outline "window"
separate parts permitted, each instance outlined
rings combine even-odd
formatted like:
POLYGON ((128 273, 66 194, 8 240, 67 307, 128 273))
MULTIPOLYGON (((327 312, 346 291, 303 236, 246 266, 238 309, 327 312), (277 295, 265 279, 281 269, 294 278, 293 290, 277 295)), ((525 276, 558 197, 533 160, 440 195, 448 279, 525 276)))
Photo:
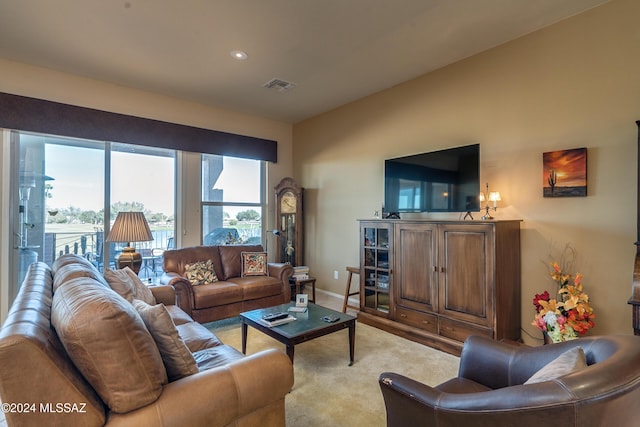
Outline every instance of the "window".
POLYGON ((202 241, 204 245, 243 244, 261 244, 262 239, 263 199, 263 190, 264 162, 257 160, 246 159, 215 155, 202 154, 202 241))
POLYGON ((18 216, 13 222, 18 252, 18 284, 22 281, 28 267, 33 261, 43 261, 50 265, 62 254, 75 253, 88 259, 101 270, 108 266, 113 267, 115 257, 123 245, 113 243, 105 245, 106 220, 113 223, 119 211, 135 210, 144 212, 154 237, 153 241, 136 243, 136 249, 143 255, 144 263, 139 275, 143 278, 155 277, 162 269, 158 250, 166 249, 174 235, 175 151, 131 145, 16 132, 16 150, 20 166, 17 192, 18 216))

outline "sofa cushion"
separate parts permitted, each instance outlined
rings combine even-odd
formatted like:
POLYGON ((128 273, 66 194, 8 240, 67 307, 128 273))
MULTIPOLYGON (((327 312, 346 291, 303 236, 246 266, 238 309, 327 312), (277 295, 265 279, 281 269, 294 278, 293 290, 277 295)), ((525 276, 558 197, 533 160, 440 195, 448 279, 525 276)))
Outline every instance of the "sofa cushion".
POLYGON ((214 334, 201 324, 196 322, 186 323, 187 324, 177 325, 176 327, 181 338, 192 353, 208 348, 216 347, 222 345, 222 343, 214 334))
POLYGON ((58 287, 72 279, 80 277, 86 277, 94 279, 103 286, 108 287, 108 284, 98 270, 87 260, 79 255, 71 254, 65 254, 58 258, 51 266, 54 279, 53 286, 54 293, 58 288, 58 287))
POLYGON ((123 269, 113 270, 109 269, 105 269, 104 276, 109 286, 117 293, 131 303, 135 299, 141 300, 150 305, 155 305, 156 301, 154 296, 147 286, 139 278, 135 272, 128 267, 124 267, 123 269))
POLYGON ((213 284, 202 285, 193 287, 193 293, 194 309, 204 309, 243 301, 244 296, 242 287, 236 283, 229 281, 220 281, 213 284))
POLYGON ((242 266, 241 277, 252 276, 267 276, 267 252, 242 252, 241 254, 242 266))
POLYGON ((214 268, 217 274, 218 279, 222 279, 222 274, 223 270, 219 253, 218 246, 195 246, 177 249, 167 250, 163 253, 163 263, 164 271, 175 272, 184 277, 185 265, 199 261, 212 259, 214 268))
POLYGON ((242 267, 242 263, 241 256, 242 252, 262 252, 263 250, 262 245, 227 245, 218 247, 223 272, 218 272, 219 279, 224 280, 234 277, 241 277, 242 267))
POLYGON ((229 282, 237 284, 240 289, 242 289, 242 300, 253 300, 262 298, 281 294, 283 285, 280 279, 269 276, 248 276, 250 277, 235 278, 229 279, 229 282))
POLYGON ((194 320, 178 306, 174 305, 165 305, 165 308, 171 317, 172 320, 175 325, 179 325, 191 322, 194 320))
POLYGON ((167 375, 158 349, 142 320, 131 304, 110 289, 89 278, 81 278, 59 287, 53 298, 52 315, 52 323, 68 355, 78 369, 112 411, 120 413, 128 412, 146 405, 156 400, 162 392, 163 385, 167 383, 167 375))
POLYGON ((172 320, 171 317, 163 304, 159 304, 152 306, 141 300, 133 299, 133 306, 137 310, 156 343, 159 350, 166 369, 169 381, 173 381, 198 372, 198 367, 193 356, 185 344, 181 339, 175 325, 172 320))
POLYGON ((540 382, 549 381, 557 378, 585 368, 587 367, 586 358, 583 349, 580 347, 574 347, 559 356, 532 375, 524 384, 532 384, 540 382))
POLYGON ((222 366, 226 366, 233 362, 244 358, 243 354, 234 348, 228 345, 221 345, 214 347, 196 351, 193 355, 197 363, 199 371, 202 371, 222 366))
POLYGON ((218 280, 213 264, 213 260, 208 260, 206 261, 197 261, 197 262, 185 265, 185 277, 195 286, 213 283, 217 282, 218 280))

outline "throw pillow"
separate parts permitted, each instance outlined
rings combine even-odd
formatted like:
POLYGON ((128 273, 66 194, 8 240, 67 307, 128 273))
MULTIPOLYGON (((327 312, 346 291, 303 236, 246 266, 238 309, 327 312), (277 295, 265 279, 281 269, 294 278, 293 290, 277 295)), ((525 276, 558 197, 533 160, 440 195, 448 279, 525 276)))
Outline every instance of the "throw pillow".
POLYGON ((131 303, 134 299, 138 299, 144 301, 148 304, 155 305, 156 301, 152 293, 147 286, 139 278, 135 272, 128 267, 117 270, 105 269, 104 277, 111 288, 117 293, 131 303))
POLYGON ((160 353, 153 339, 134 307, 110 289, 88 278, 77 278, 61 287, 54 293, 51 311, 51 323, 71 360, 100 397, 111 410, 117 413, 125 413, 150 404, 160 396, 167 381, 167 376, 160 353))
POLYGON ((213 264, 213 260, 208 260, 206 261, 200 261, 190 264, 185 264, 185 276, 194 286, 208 284, 217 282, 218 280, 213 264))
POLYGON ((171 317, 163 304, 159 304, 152 306, 140 300, 134 299, 133 305, 141 316, 147 328, 155 341, 158 348, 166 369, 169 381, 173 381, 199 372, 195 359, 181 338, 171 317))
POLYGON ((242 264, 242 277, 251 276, 267 276, 267 252, 241 252, 242 264))
POLYGON ((124 269, 116 270, 112 270, 107 267, 104 271, 104 277, 111 289, 113 290, 129 302, 133 302, 133 285, 129 279, 129 275, 127 273, 124 269))
POLYGON ((580 347, 574 347, 559 356, 532 375, 524 384, 531 384, 545 381, 549 381, 587 367, 586 358, 583 349, 580 347))

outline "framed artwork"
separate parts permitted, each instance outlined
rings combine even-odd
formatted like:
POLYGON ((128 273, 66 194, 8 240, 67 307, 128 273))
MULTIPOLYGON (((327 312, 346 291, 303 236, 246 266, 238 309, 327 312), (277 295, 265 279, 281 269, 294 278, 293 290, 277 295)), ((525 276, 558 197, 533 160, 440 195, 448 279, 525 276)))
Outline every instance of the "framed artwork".
POLYGON ((299 307, 307 307, 308 303, 308 295, 306 294, 297 294, 296 297, 296 306, 299 307))
POLYGON ((543 197, 587 197, 587 148, 577 148, 543 153, 543 197))

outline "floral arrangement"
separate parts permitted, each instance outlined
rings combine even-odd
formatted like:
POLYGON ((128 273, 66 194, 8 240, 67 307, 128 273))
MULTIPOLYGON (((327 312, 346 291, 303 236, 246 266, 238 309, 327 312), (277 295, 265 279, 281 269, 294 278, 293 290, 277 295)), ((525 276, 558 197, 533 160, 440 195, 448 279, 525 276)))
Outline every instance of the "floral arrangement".
POLYGON ((582 335, 595 326, 593 309, 590 305, 588 295, 583 292, 582 283, 582 275, 578 273, 574 276, 564 273, 558 263, 554 261, 551 265, 552 269, 550 273, 551 278, 557 283, 557 298, 552 298, 546 289, 542 294, 536 294, 533 301, 537 313, 532 325, 547 333, 554 343, 575 339, 582 335))

